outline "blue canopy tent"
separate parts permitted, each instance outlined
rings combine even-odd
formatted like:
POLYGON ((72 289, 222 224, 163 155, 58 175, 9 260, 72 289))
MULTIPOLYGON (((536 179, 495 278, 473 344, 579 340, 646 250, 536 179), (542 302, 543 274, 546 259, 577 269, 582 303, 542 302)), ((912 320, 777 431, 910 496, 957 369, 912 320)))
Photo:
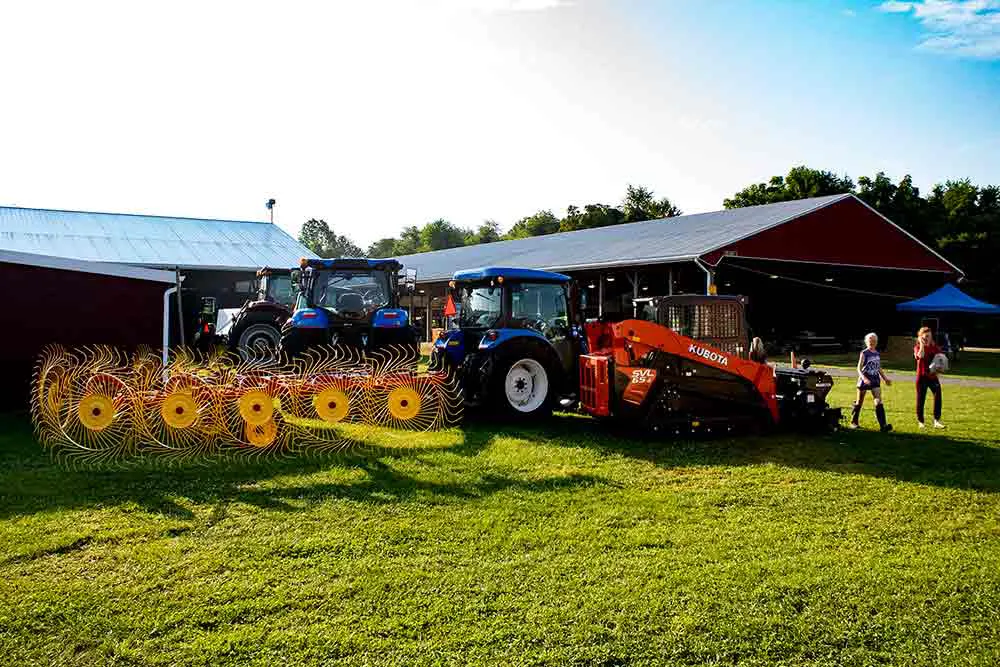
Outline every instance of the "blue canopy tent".
POLYGON ((898 304, 897 310, 903 312, 936 313, 1000 314, 1000 306, 995 305, 980 301, 966 294, 951 284, 947 284, 934 292, 918 299, 898 304))

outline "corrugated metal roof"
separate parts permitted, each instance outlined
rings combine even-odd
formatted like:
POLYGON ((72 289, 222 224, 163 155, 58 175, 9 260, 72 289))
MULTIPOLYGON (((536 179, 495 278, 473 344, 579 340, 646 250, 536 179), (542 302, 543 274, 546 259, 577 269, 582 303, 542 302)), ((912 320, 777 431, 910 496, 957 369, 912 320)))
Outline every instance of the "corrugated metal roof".
POLYGON ((176 280, 175 272, 107 262, 94 262, 53 256, 25 253, 0 249, 0 263, 6 263, 71 271, 173 284, 176 280))
POLYGON ((0 207, 0 249, 83 260, 155 267, 177 267, 189 269, 236 269, 255 270, 263 266, 297 266, 300 257, 317 257, 276 225, 266 222, 233 221, 124 214, 83 212, 9 207, 0 207))
POLYGON ((408 269, 416 269, 421 282, 447 279, 458 269, 499 265, 558 271, 651 263, 666 263, 690 260, 853 195, 837 195, 646 221, 451 249, 396 257, 408 269))

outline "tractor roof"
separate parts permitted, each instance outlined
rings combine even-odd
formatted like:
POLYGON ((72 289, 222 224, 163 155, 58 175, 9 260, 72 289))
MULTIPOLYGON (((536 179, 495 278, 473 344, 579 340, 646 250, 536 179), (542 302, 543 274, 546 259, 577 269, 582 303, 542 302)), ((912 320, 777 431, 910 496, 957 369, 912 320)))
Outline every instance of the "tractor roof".
POLYGON ((539 282, 567 282, 571 280, 570 276, 542 270, 518 268, 498 267, 485 267, 454 272, 453 279, 457 281, 476 281, 502 277, 506 280, 517 280, 539 282))
POLYGON ((317 269, 346 269, 386 271, 398 271, 403 267, 400 263, 393 259, 342 258, 324 259, 311 259, 303 258, 299 264, 304 268, 309 267, 317 269))

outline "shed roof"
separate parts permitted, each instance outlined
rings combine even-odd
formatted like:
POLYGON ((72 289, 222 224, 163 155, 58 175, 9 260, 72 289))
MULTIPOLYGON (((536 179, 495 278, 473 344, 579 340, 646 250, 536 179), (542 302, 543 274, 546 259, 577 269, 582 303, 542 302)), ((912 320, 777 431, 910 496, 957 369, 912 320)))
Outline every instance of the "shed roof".
POLYGON ((0 207, 0 250, 4 250, 99 262, 112 262, 141 266, 192 269, 254 270, 264 266, 297 267, 300 257, 317 257, 275 224, 264 222, 200 219, 143 215, 70 211, 10 207, 0 207))
POLYGON ((829 196, 689 215, 470 246, 396 257, 407 269, 416 268, 420 282, 448 279, 457 268, 499 265, 560 271, 632 265, 687 261, 839 201, 853 197, 850 193, 829 196))
POLYGON ((174 272, 107 262, 95 262, 4 250, 0 249, 0 263, 14 264, 61 270, 72 271, 139 280, 174 284, 177 278, 174 272))

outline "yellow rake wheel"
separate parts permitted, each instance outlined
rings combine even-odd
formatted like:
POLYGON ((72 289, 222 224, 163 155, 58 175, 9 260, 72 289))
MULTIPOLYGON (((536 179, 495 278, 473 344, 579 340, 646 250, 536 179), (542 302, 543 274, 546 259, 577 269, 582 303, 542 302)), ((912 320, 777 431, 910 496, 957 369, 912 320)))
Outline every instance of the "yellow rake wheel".
POLYGON ((337 423, 343 421, 349 414, 351 401, 346 393, 338 387, 327 387, 314 396, 313 401, 313 405, 317 415, 325 422, 330 423, 337 423))
POLYGON ((85 428, 91 431, 103 431, 111 425, 117 412, 113 400, 104 394, 87 394, 82 397, 77 407, 77 415, 80 422, 85 428))
POLYGON ((387 399, 387 407, 390 415, 396 420, 403 422, 410 422, 420 413, 421 403, 421 397, 419 393, 410 386, 401 386, 393 389, 389 392, 387 399))
POLYGON ((180 391, 168 395, 163 401, 160 408, 160 414, 165 424, 174 429, 187 429, 193 426, 199 419, 198 404, 189 392, 180 391))
POLYGON ((256 389, 244 393, 238 400, 239 414, 247 424, 254 426, 262 426, 267 423, 272 421, 274 412, 273 400, 272 396, 263 390, 256 389))
POLYGON ((274 442, 278 432, 277 425, 272 421, 268 421, 262 424, 255 425, 248 422, 245 428, 245 438, 251 445, 261 448, 269 447, 274 442))

